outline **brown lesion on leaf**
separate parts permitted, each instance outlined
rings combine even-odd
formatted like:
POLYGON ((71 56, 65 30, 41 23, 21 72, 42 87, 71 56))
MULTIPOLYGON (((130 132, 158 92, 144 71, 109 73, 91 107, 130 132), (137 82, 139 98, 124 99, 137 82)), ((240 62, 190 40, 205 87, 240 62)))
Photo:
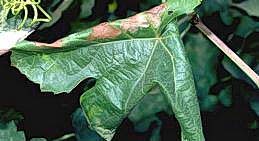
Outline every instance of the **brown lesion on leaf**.
MULTIPOLYGON (((152 26, 153 28, 157 28, 160 26, 161 22, 162 15, 166 9, 166 4, 162 4, 160 5, 155 7, 147 11, 140 13, 136 15, 120 21, 120 27, 114 27, 112 23, 105 22, 98 25, 92 28, 92 32, 90 34, 87 38, 88 41, 91 41, 101 39, 112 39, 117 37, 125 32, 135 32, 139 30, 139 28, 148 28, 152 26)), ((62 42, 63 41, 59 40, 55 42, 50 44, 44 43, 35 42, 35 45, 39 47, 50 47, 57 48, 62 47, 62 42)))
POLYGON ((160 5, 155 7, 145 12, 145 13, 147 16, 147 18, 153 26, 154 27, 158 28, 160 26, 162 18, 162 14, 165 12, 166 8, 166 4, 162 4, 160 5))
POLYGON ((145 16, 145 14, 144 16, 142 12, 141 14, 138 14, 134 16, 128 18, 121 21, 121 29, 125 31, 134 32, 135 32, 140 28, 147 28, 149 27, 149 23, 145 16))
POLYGON ((58 48, 62 47, 62 40, 58 40, 54 42, 49 44, 47 43, 35 42, 35 46, 40 47, 45 47, 58 48))
POLYGON ((114 27, 107 22, 100 24, 92 28, 92 33, 88 36, 87 40, 91 40, 90 41, 98 39, 111 39, 116 37, 120 35, 121 34, 121 30, 117 28, 114 27))
POLYGON ((149 10, 131 17, 128 18, 121 21, 121 29, 125 30, 123 31, 135 32, 140 28, 147 28, 151 26, 158 28, 160 26, 161 22, 161 18, 163 13, 166 9, 166 4, 162 4, 160 5, 155 7, 149 10))

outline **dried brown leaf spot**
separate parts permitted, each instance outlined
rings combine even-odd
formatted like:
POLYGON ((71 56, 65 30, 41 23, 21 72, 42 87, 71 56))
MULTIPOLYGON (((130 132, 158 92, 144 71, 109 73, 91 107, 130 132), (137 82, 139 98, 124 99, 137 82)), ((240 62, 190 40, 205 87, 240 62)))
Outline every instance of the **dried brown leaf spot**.
POLYGON ((107 22, 103 23, 102 23, 94 27, 93 26, 92 33, 91 32, 90 36, 88 36, 88 40, 93 41, 91 40, 102 39, 109 39, 114 38, 120 35, 121 33, 122 32, 118 29, 112 26, 107 22))
POLYGON ((151 25, 156 28, 158 28, 160 26, 161 22, 161 18, 162 14, 165 10, 166 9, 166 5, 165 4, 161 4, 161 5, 155 7, 147 11, 136 15, 123 20, 122 19, 121 28, 122 29, 126 31, 132 32, 136 32, 139 28, 147 28, 151 26, 151 25))
POLYGON ((35 42, 35 46, 40 47, 45 47, 58 48, 62 47, 62 41, 60 40, 58 40, 54 42, 49 44, 47 43, 35 42))
POLYGON ((145 12, 147 14, 147 18, 154 27, 158 28, 160 26, 161 22, 162 18, 161 20, 162 15, 166 9, 166 4, 162 4, 160 5, 155 7, 145 12))
POLYGON ((149 27, 149 23, 145 16, 145 15, 142 14, 144 13, 141 13, 136 15, 123 20, 122 19, 121 25, 121 29, 123 29, 125 31, 134 32, 138 31, 139 28, 147 28, 149 27))

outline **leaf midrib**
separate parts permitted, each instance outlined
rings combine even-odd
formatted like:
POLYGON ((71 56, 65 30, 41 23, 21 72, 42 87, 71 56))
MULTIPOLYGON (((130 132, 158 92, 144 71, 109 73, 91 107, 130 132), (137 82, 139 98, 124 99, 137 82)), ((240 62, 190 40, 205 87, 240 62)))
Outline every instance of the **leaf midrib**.
MULTIPOLYGON (((142 80, 145 75, 146 72, 151 63, 152 58, 156 49, 158 45, 158 42, 160 42, 162 46, 168 55, 170 56, 173 67, 173 72, 174 78, 175 78, 176 75, 175 74, 175 69, 174 58, 175 58, 174 56, 169 50, 166 46, 164 42, 163 42, 161 38, 160 38, 156 41, 155 45, 154 49, 153 49, 151 54, 146 65, 145 69, 138 80, 136 82, 133 86, 129 94, 129 98, 128 96, 126 103, 125 101, 125 107, 124 112, 127 113, 127 106, 131 97, 132 97, 133 92, 138 84, 139 84, 139 81, 142 80)), ((166 38, 172 37, 172 34, 171 36, 167 36, 166 38)), ((175 80, 175 79, 174 79, 175 84, 176 83, 175 80)), ((164 37, 163 39, 165 39, 164 37)))
POLYGON ((130 91, 129 95, 125 103, 125 107, 124 112, 127 113, 127 107, 130 99, 131 99, 133 92, 138 84, 139 84, 139 81, 142 80, 142 79, 144 76, 151 63, 151 61, 153 57, 155 51, 157 47, 158 41, 158 39, 155 44, 153 49, 152 50, 151 54, 148 60, 144 70, 139 78, 134 84, 130 91))

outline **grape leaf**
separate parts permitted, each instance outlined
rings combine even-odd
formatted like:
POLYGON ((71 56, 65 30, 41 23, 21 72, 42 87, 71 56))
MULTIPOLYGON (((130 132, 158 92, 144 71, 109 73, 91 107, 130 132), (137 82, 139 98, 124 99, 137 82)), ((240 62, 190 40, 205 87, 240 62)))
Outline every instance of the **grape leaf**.
POLYGON ((97 79, 96 86, 87 91, 81 96, 80 101, 90 127, 98 132, 101 136, 107 140, 111 140, 114 134, 116 129, 122 121, 147 93, 151 89, 155 86, 159 86, 171 108, 179 122, 182 130, 182 141, 200 141, 204 140, 202 130, 198 103, 195 90, 191 68, 182 43, 175 20, 177 16, 191 12, 196 6, 200 4, 200 0, 169 0, 168 2, 149 10, 129 18, 108 23, 103 23, 90 29, 70 35, 51 44, 24 41, 18 44, 12 51, 11 64, 16 67, 31 80, 40 84, 42 91, 50 91, 55 93, 70 92, 78 84, 85 79, 91 77, 97 79))
POLYGON ((89 129, 88 124, 85 118, 83 110, 81 108, 77 108, 75 112, 74 111, 71 117, 72 117, 72 124, 74 128, 75 133, 77 141, 103 141, 103 139, 95 132, 89 129))
POLYGON ((219 50, 207 39, 201 34, 194 34, 188 33, 184 38, 185 44, 190 60, 194 76, 195 84, 196 84, 197 94, 200 99, 200 107, 202 111, 210 111, 215 108, 215 106, 217 103, 217 99, 214 95, 209 95, 209 90, 213 85, 217 83, 216 68, 217 61, 217 57, 219 54, 219 50))
MULTIPOLYGON (((227 70, 231 75, 232 76, 237 79, 243 80, 253 86, 256 87, 256 86, 246 74, 232 62, 229 58, 225 57, 224 58, 222 61, 222 64, 226 71, 227 70)), ((247 64, 252 68, 254 67, 253 64, 253 63, 255 60, 256 59, 252 56, 248 54, 244 53, 245 54, 240 54, 240 55, 242 59, 247 64)))
POLYGON ((153 6, 155 6, 159 4, 161 4, 161 0, 142 0, 140 3, 140 9, 143 11, 148 9, 153 6))
POLYGON ((230 86, 227 87, 221 90, 218 96, 218 98, 221 104, 225 106, 226 107, 230 107, 232 105, 232 101, 231 88, 230 86))
POLYGON ((248 16, 242 16, 240 20, 240 24, 238 25, 236 30, 235 33, 237 35, 241 37, 246 38, 254 32, 258 32, 259 30, 259 22, 255 21, 255 20, 248 16))
POLYGON ((159 120, 156 115, 157 113, 161 112, 165 112, 168 114, 172 115, 170 107, 166 101, 165 102, 164 94, 160 91, 159 87, 154 87, 151 91, 146 94, 142 99, 134 108, 131 112, 128 117, 133 123, 134 125, 135 131, 139 132, 143 132, 147 131, 150 126, 152 122, 157 121, 159 120))
POLYGON ((82 3, 80 7, 81 8, 80 17, 81 18, 86 18, 92 14, 92 8, 93 8, 95 4, 95 0, 81 0, 81 4, 82 3))
POLYGON ((225 11, 225 9, 228 9, 229 5, 230 2, 231 4, 231 0, 205 0, 207 1, 203 1, 203 3, 201 7, 200 9, 199 7, 199 14, 200 16, 204 16, 205 14, 207 15, 211 15, 213 13, 218 11, 221 12, 225 11))
MULTIPOLYGON (((50 27, 56 23, 58 22, 58 21, 62 16, 62 15, 64 12, 65 11, 71 6, 74 1, 75 0, 65 0, 67 1, 63 1, 59 6, 58 4, 58 8, 57 8, 53 11, 49 10, 48 12, 50 13, 51 17, 53 17, 51 21, 43 24, 39 27, 40 30, 50 27)), ((60 1, 54 1, 50 7, 48 8, 51 9, 54 7, 57 7, 57 5, 55 5, 60 3, 60 1)))
POLYGON ((257 0, 248 0, 244 1, 240 3, 236 4, 237 3, 234 3, 231 5, 239 8, 245 11, 246 13, 247 11, 247 14, 251 16, 255 16, 259 17, 259 1, 257 0))
MULTIPOLYGON (((17 128, 15 124, 14 120, 6 123, 4 122, 0 122, 0 141, 26 141, 26 139, 23 131, 17 131, 17 128)), ((46 139, 42 138, 34 138, 29 141, 46 141, 46 139)))
POLYGON ((259 115, 259 97, 257 96, 258 97, 255 96, 251 98, 249 102, 252 109, 253 111, 254 109, 254 111, 257 115, 258 117, 259 115))
POLYGON ((44 138, 33 138, 29 141, 48 141, 44 138))
POLYGON ((14 121, 11 121, 11 122, 3 124, 4 123, 0 123, 0 140, 3 141, 25 141, 25 136, 23 132, 21 131, 17 131, 16 125, 15 125, 14 121))

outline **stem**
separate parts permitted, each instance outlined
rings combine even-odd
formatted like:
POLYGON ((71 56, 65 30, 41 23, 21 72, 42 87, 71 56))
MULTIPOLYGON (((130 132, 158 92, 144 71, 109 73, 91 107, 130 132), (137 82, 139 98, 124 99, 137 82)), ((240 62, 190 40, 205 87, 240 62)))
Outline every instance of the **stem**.
POLYGON ((192 20, 193 25, 196 27, 204 34, 222 51, 245 73, 256 85, 259 89, 259 77, 245 62, 230 49, 225 43, 221 40, 208 28, 203 23, 200 18, 197 15, 193 17, 192 20))

